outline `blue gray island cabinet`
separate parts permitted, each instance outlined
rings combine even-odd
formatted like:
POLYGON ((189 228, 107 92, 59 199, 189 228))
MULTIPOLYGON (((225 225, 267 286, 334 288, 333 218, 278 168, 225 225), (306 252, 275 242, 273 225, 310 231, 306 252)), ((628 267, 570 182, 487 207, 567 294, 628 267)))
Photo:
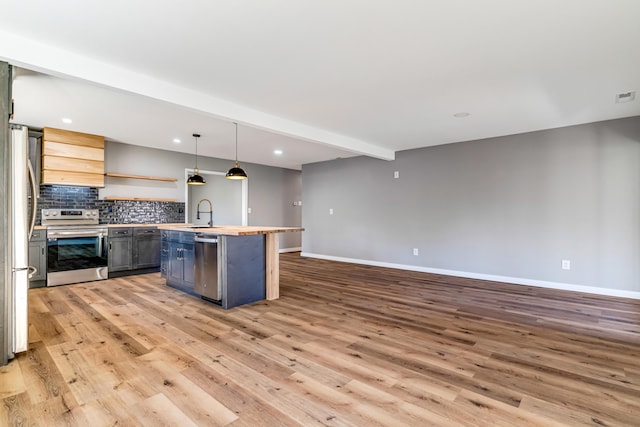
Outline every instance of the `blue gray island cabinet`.
POLYGON ((205 227, 174 226, 160 226, 161 230, 161 275, 168 285, 220 305, 225 309, 266 299, 271 300, 279 298, 279 268, 278 233, 304 231, 298 227, 215 226, 205 227), (218 287, 216 291, 203 295, 203 283, 194 283, 198 280, 204 280, 218 287), (213 244, 213 250, 205 250, 194 246, 213 244), (196 278, 196 268, 200 269, 200 279, 196 278), (211 243, 201 243, 200 239, 211 243))

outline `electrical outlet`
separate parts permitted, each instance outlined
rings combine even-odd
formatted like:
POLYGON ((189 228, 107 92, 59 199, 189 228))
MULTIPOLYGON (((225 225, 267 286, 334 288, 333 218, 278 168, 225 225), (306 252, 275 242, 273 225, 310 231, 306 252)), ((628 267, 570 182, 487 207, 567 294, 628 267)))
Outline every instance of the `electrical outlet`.
POLYGON ((419 254, 419 249, 417 248, 413 248, 413 254, 414 256, 418 256, 419 254))
POLYGON ((329 211, 329 215, 333 215, 334 213, 334 212, 333 208, 330 208, 329 211))
POLYGON ((561 264, 561 268, 564 270, 571 270, 571 261, 569 260, 562 260, 561 264))
POLYGON ((250 207, 247 209, 247 213, 250 214, 252 213, 252 209, 250 207))
POLYGON ((302 206, 302 201, 298 201, 298 206, 302 206))
POLYGON ((394 179, 398 179, 399 177, 399 171, 394 171, 394 179))

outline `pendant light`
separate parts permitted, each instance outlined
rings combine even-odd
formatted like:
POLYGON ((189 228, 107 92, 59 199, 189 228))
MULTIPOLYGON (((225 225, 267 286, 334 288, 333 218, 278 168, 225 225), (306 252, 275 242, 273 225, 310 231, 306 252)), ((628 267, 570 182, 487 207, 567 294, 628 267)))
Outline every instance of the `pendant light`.
POLYGON ((207 182, 205 180, 199 173, 197 162, 198 157, 197 152, 197 142, 200 135, 195 133, 192 135, 195 139, 195 163, 194 174, 188 177, 187 182, 188 185, 203 185, 207 182))
POLYGON ((247 179, 247 175, 243 169, 239 167, 238 162, 238 157, 237 153, 238 145, 238 124, 234 122, 236 135, 235 138, 235 166, 228 171, 226 175, 226 179, 239 180, 247 179))

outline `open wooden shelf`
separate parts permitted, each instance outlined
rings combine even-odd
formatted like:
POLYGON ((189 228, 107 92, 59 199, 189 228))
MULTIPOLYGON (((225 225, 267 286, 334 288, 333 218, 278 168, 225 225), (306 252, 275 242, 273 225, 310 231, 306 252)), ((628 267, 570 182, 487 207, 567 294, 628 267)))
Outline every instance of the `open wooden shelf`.
POLYGON ((147 198, 129 197, 111 196, 107 196, 103 198, 105 199, 103 200, 111 200, 132 201, 146 201, 167 202, 176 202, 177 200, 178 199, 162 198, 147 198))
POLYGON ((175 178, 160 177, 146 176, 136 175, 116 173, 105 173, 104 175, 108 177, 122 178, 137 179, 151 180, 158 181, 175 182, 178 180, 175 178))

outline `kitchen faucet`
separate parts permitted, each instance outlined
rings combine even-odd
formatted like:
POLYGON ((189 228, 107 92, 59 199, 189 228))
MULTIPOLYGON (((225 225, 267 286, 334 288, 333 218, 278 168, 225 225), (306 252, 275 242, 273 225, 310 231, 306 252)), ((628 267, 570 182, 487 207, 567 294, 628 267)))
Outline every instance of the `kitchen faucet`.
POLYGON ((212 202, 208 199, 205 198, 200 200, 197 205, 197 212, 196 219, 200 220, 200 213, 209 213, 209 220, 208 224, 211 228, 213 225, 213 213, 212 202), (200 211, 200 204, 205 201, 208 202, 210 210, 208 212, 206 211, 200 211))

